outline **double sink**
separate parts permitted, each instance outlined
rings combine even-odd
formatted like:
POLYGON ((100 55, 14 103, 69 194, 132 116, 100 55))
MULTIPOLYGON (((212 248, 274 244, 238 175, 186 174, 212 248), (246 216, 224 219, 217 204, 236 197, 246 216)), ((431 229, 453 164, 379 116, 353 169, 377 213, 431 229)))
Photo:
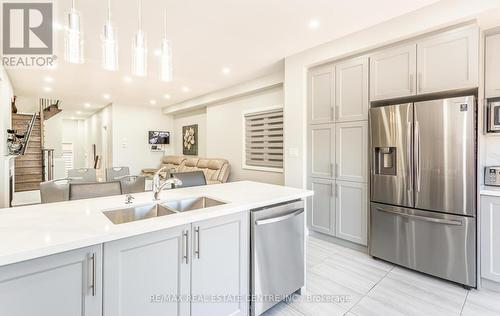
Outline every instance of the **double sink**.
POLYGON ((126 208, 106 211, 102 213, 114 224, 121 224, 146 219, 169 215, 205 208, 226 204, 225 202, 206 197, 197 197, 193 198, 189 198, 178 200, 144 204, 126 208))

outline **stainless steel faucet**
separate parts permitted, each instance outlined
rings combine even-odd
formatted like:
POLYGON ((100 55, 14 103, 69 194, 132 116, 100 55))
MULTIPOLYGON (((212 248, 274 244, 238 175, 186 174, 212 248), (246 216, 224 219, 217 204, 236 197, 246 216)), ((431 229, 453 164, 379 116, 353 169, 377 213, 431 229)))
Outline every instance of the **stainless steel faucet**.
POLYGON ((132 204, 132 200, 136 199, 130 194, 127 194, 125 198, 126 198, 125 204, 132 204))
POLYGON ((177 186, 182 185, 182 181, 179 179, 174 177, 174 178, 167 179, 163 181, 161 179, 160 173, 169 168, 163 167, 156 172, 153 177, 153 200, 158 201, 159 199, 159 194, 164 187, 169 184, 173 184, 177 186))

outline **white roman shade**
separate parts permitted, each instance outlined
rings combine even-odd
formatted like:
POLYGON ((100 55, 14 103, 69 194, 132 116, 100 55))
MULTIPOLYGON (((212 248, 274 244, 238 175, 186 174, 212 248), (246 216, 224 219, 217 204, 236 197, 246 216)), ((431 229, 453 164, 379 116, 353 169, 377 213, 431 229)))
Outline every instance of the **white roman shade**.
POLYGON ((245 126, 245 164, 248 166, 283 169, 283 108, 278 109, 250 113, 244 114, 245 126))

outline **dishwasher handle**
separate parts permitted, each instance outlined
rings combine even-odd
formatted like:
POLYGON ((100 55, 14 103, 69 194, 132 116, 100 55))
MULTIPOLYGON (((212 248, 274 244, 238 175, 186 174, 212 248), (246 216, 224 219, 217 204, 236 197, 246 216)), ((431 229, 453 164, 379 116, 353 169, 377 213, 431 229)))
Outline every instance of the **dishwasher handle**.
POLYGON ((303 213, 304 211, 303 207, 302 209, 299 209, 287 214, 280 216, 266 219, 258 220, 255 221, 255 225, 260 226, 258 225, 263 225, 268 224, 275 223, 279 222, 284 221, 291 218, 299 215, 303 213))

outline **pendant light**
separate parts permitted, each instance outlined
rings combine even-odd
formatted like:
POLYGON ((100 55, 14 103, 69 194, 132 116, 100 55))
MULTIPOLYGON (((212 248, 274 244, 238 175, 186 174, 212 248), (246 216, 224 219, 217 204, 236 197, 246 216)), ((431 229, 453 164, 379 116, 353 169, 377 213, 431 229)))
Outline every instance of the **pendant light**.
POLYGON ((67 27, 65 31, 65 60, 70 63, 78 64, 82 64, 84 62, 83 53, 83 34, 81 31, 81 16, 79 12, 75 8, 75 0, 72 0, 72 6, 68 14, 68 23, 67 27))
POLYGON ((111 0, 108 0, 108 17, 103 29, 102 39, 102 67, 107 70, 114 71, 118 71, 118 53, 117 32, 111 22, 111 0))
POLYGON ((172 49, 171 42, 167 38, 167 12, 165 9, 164 26, 164 37, 161 43, 160 66, 160 79, 167 82, 172 81, 172 49))
POLYGON ((138 30, 134 36, 132 52, 133 61, 132 64, 132 73, 137 76, 147 76, 147 51, 146 38, 145 34, 142 29, 142 1, 138 0, 139 7, 138 10, 139 15, 138 24, 138 30))

